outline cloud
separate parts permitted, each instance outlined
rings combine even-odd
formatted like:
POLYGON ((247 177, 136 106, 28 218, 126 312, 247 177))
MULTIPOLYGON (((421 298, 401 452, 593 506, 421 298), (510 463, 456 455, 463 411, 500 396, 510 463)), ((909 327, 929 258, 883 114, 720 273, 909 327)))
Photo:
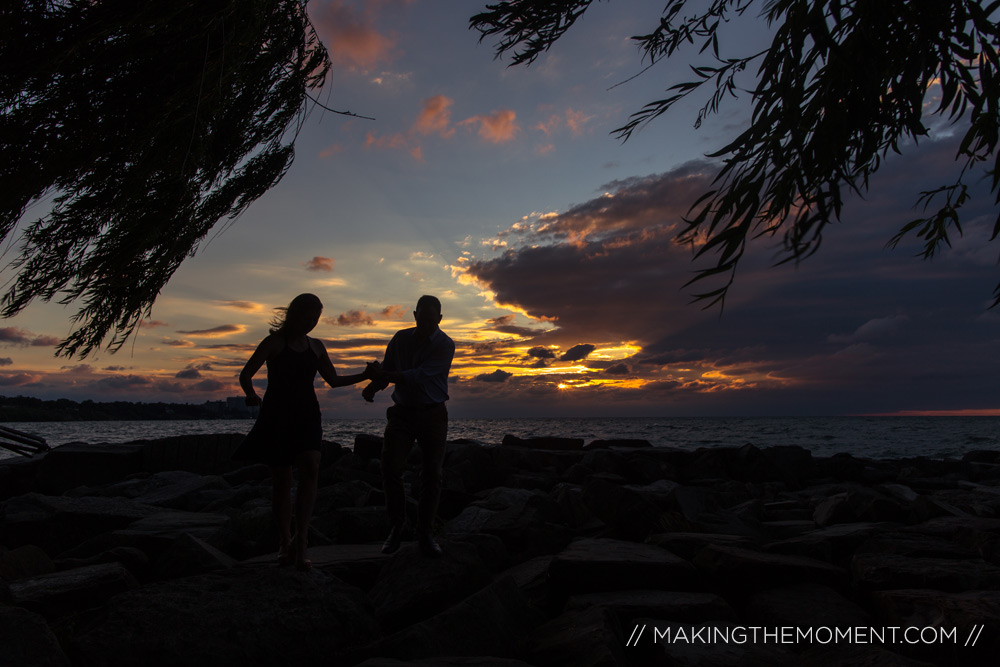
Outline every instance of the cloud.
POLYGON ((260 312, 264 307, 260 304, 254 302, 242 300, 229 300, 227 301, 218 301, 219 304, 224 307, 250 312, 260 312))
POLYGON ((334 259, 320 256, 314 256, 313 258, 305 263, 305 270, 317 272, 332 272, 334 269, 334 259))
POLYGON ((478 126, 478 134, 483 140, 493 143, 503 143, 513 140, 521 128, 516 122, 516 113, 512 110, 498 110, 486 115, 479 115, 468 118, 460 122, 459 126, 478 126))
POLYGON ((194 330, 178 330, 178 333, 190 336, 214 338, 243 333, 248 328, 244 325, 227 324, 208 329, 194 330))
POLYGON ((0 386, 24 386, 36 383, 41 378, 38 376, 25 373, 20 373, 12 375, 0 375, 0 386))
POLYGON ((505 383, 513 374, 505 371, 501 369, 497 369, 491 373, 486 374, 482 374, 475 376, 474 380, 481 382, 498 383, 505 383))
POLYGON ((414 126, 415 131, 423 135, 435 133, 445 138, 450 138, 456 130, 450 124, 450 109, 453 104, 453 100, 443 95, 437 95, 423 101, 421 111, 414 126))
POLYGON ((206 379, 191 386, 191 388, 198 391, 214 392, 222 390, 227 388, 231 388, 232 385, 213 379, 206 379))
POLYGON ((324 321, 330 324, 340 326, 374 326, 374 317, 369 313, 358 310, 351 310, 347 312, 342 313, 335 318, 325 318, 324 321))
POLYGON ((621 364, 616 364, 609 367, 604 370, 604 374, 615 375, 626 375, 630 373, 629 366, 623 363, 619 363, 621 364))
POLYGON ((114 365, 110 366, 106 366, 101 370, 116 372, 122 371, 126 370, 126 367, 122 366, 117 366, 114 365))
POLYGON ((153 328, 170 326, 169 323, 158 320, 145 320, 140 323, 141 328, 153 328))
POLYGON ((381 63, 391 61, 395 44, 394 39, 379 32, 374 25, 376 14, 368 8, 377 3, 365 3, 367 11, 361 12, 342 0, 334 0, 325 4, 314 3, 310 8, 310 13, 313 23, 327 48, 333 63, 349 70, 369 71, 381 63))
POLYGON ((853 333, 845 335, 832 334, 826 339, 833 343, 853 343, 887 338, 896 333, 909 319, 905 314, 887 317, 872 319, 859 326, 853 333))
POLYGON ((54 346, 60 343, 59 339, 51 336, 39 335, 34 334, 26 329, 15 327, 5 327, 0 329, 0 346, 8 346, 15 345, 19 346, 48 347, 54 346))
POLYGON ((559 357, 559 361, 566 361, 570 362, 582 360, 592 353, 596 349, 596 345, 586 344, 578 344, 569 349, 559 357))
POLYGON ((8 366, 13 364, 13 360, 11 358, 7 357, 5 358, 0 358, 0 366, 8 366))
POLYGON ((556 359, 556 353, 552 350, 543 346, 537 346, 529 349, 527 353, 529 357, 540 359, 542 360, 547 359, 556 359))
POLYGON ((202 377, 200 371, 194 368, 190 368, 179 371, 175 374, 175 378, 180 379, 197 379, 202 377))
POLYGON ((176 347, 183 347, 188 348, 197 346, 194 342, 185 340, 170 339, 164 338, 160 342, 165 345, 176 347))
POLYGON ((402 319, 408 310, 402 305, 391 305, 384 308, 380 311, 381 315, 387 319, 393 320, 402 319))
POLYGON ((516 316, 511 314, 493 318, 487 321, 487 329, 501 333, 511 334, 523 337, 528 337, 537 336, 546 330, 519 326, 513 324, 516 316))
POLYGON ((92 384, 96 387, 119 390, 122 389, 131 389, 137 387, 147 386, 151 384, 151 379, 138 375, 130 374, 128 375, 116 375, 110 376, 97 380, 92 384))

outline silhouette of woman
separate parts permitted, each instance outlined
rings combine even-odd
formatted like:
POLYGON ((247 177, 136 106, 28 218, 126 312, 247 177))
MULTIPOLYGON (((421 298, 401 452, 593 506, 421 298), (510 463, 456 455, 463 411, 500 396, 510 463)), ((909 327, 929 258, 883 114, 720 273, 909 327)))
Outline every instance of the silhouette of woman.
POLYGON ((254 426, 232 458, 260 461, 272 466, 272 507, 279 532, 280 546, 278 560, 282 565, 293 564, 300 571, 310 570, 311 562, 306 558, 308 528, 316 498, 322 435, 321 413, 314 388, 314 381, 317 371, 330 387, 341 387, 357 383, 369 378, 374 367, 370 365, 363 374, 338 376, 323 343, 306 335, 318 324, 323 305, 316 295, 305 293, 294 298, 271 323, 270 335, 263 339, 243 368, 239 378, 248 406, 262 405, 254 426), (268 383, 263 402, 252 385, 252 377, 266 362, 268 383), (297 471, 299 481, 295 504, 296 534, 291 534, 293 463, 297 471))

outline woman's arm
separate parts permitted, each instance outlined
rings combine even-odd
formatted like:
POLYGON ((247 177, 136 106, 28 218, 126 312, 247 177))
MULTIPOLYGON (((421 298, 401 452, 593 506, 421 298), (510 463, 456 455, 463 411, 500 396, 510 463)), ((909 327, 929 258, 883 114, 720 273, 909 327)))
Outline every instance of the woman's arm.
POLYGON ((367 372, 363 373, 343 376, 338 375, 323 342, 316 339, 310 339, 317 343, 320 351, 319 356, 319 373, 324 380, 330 387, 335 388, 351 385, 368 379, 370 376, 367 372))
POLYGON ((240 385, 245 394, 245 401, 248 406, 260 405, 261 401, 254 388, 252 382, 252 378, 274 352, 275 344, 275 339, 273 335, 270 335, 262 340, 250 358, 246 363, 241 372, 239 378, 240 385))

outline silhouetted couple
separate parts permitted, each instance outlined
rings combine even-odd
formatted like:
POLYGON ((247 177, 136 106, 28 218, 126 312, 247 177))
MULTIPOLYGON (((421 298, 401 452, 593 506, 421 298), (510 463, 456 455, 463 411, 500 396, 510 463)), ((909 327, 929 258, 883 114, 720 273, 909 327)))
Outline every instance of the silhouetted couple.
POLYGON ((425 456, 417 526, 418 541, 425 554, 439 556, 442 552, 430 533, 441 489, 441 472, 447 433, 447 379, 454 353, 454 343, 438 326, 442 318, 440 301, 432 296, 421 296, 414 312, 416 327, 399 331, 388 344, 382 364, 370 362, 363 373, 339 377, 321 340, 307 336, 319 322, 323 305, 316 295, 300 294, 271 323, 270 333, 257 347, 239 375, 247 406, 262 405, 254 426, 233 458, 266 462, 272 471, 272 506, 279 534, 278 564, 292 564, 303 572, 312 568, 307 556, 308 530, 316 498, 322 439, 321 414, 313 383, 317 372, 334 389, 371 379, 362 394, 366 401, 373 402, 375 393, 394 383, 382 454, 382 471, 387 510, 392 528, 382 550, 390 554, 399 548, 404 517, 405 494, 401 474, 414 440, 419 442, 425 456), (251 379, 266 362, 268 383, 263 400, 256 393, 251 379), (296 533, 291 533, 293 464, 300 478, 295 503, 296 533))

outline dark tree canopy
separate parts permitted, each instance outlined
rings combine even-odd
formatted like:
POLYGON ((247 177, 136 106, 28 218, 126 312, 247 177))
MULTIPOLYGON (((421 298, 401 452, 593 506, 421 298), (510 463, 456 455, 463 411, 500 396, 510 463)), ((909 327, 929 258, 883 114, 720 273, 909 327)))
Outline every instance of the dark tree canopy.
POLYGON ((0 238, 19 238, 13 278, 3 296, 1 316, 11 317, 36 299, 82 303, 74 319, 76 327, 58 349, 59 354, 87 356, 110 334, 109 349, 118 349, 149 312, 154 300, 181 262, 192 254, 217 222, 237 216, 281 178, 292 162, 294 137, 304 115, 309 90, 321 86, 331 64, 306 15, 306 0, 9 0, 0 6, 0 238), (28 208, 52 196, 54 204, 37 219, 27 219, 28 208))
MULTIPOLYGON (((956 159, 962 169, 958 179, 916 196, 926 215, 905 225, 888 243, 893 246, 910 233, 923 240, 923 255, 929 258, 949 242, 949 234, 961 231, 959 209, 969 199, 968 182, 985 172, 1000 205, 1000 61, 1000 32, 996 20, 1000 0, 668 0, 659 23, 649 34, 633 37, 648 64, 677 55, 684 45, 694 45, 709 63, 691 67, 692 80, 671 86, 664 98, 648 103, 615 132, 624 140, 639 126, 656 118, 693 92, 704 92, 707 99, 696 120, 696 127, 728 97, 744 92, 742 80, 748 78, 753 110, 749 128, 709 157, 723 158, 714 187, 693 205, 680 238, 693 244, 704 242, 695 255, 715 254, 715 265, 698 273, 694 281, 720 275, 724 284, 696 296, 714 303, 724 300, 749 239, 782 232, 784 261, 804 259, 817 250, 826 224, 839 218, 846 194, 865 194, 870 178, 890 151, 901 152, 906 144, 928 134, 929 116, 949 118, 964 133, 956 159), (735 57, 723 56, 719 35, 721 25, 741 18, 746 21, 763 20, 774 30, 772 44, 761 52, 735 57), (938 85, 940 101, 928 110, 928 90, 938 85)), ((591 0, 515 0, 491 5, 470 20, 483 39, 498 35, 497 56, 512 53, 514 64, 529 63, 553 45, 591 5, 591 0)), ((1000 302, 1000 286, 996 287, 994 305, 1000 302)), ((1000 232, 1000 213, 992 237, 1000 232)))

